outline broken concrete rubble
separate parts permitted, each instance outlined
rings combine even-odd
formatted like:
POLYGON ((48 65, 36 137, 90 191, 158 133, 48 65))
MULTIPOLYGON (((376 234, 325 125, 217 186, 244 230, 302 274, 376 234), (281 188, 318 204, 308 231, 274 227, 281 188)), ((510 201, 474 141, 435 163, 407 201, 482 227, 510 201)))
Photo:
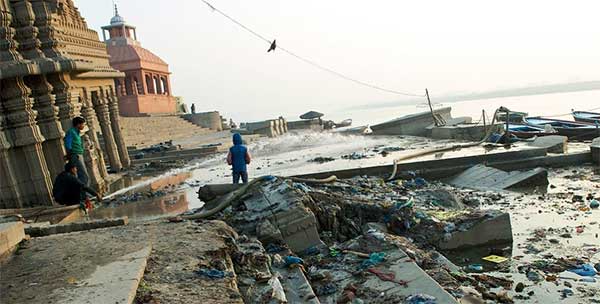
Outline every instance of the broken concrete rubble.
MULTIPOLYGON (((418 294, 427 294, 441 303, 457 303, 456 299, 465 295, 459 290, 460 284, 449 272, 461 270, 438 253, 427 254, 419 248, 437 247, 441 249, 462 248, 512 240, 509 214, 493 211, 474 211, 461 202, 461 198, 436 184, 431 185, 406 181, 386 182, 380 178, 359 177, 327 184, 319 183, 304 184, 281 178, 272 177, 249 187, 247 192, 220 215, 239 232, 258 239, 238 241, 238 248, 253 248, 259 252, 267 251, 270 255, 270 273, 266 270, 267 258, 260 258, 264 263, 256 267, 258 273, 282 284, 288 302, 292 298, 308 303, 350 303, 354 298, 370 303, 384 303, 392 299, 405 299, 418 294), (304 259, 297 268, 282 267, 282 256, 299 255, 304 259), (294 285, 287 282, 290 276, 296 276, 294 285), (306 269, 306 277, 296 269, 306 269), (303 286, 299 290, 289 286, 303 286)), ((240 285, 240 290, 256 291, 243 297, 248 303, 257 303, 258 294, 274 294, 264 281, 246 278, 243 283, 252 287, 240 285)), ((233 187, 215 186, 211 196, 233 187)), ((207 206, 214 206, 215 202, 209 202, 207 206)), ((240 269, 240 273, 248 272, 240 269)))
POLYGON ((510 188, 528 187, 548 184, 547 176, 548 176, 547 170, 542 168, 536 168, 531 170, 506 172, 501 170, 483 165, 476 165, 449 179, 448 183, 455 186, 483 190, 502 190, 510 188))
POLYGON ((529 143, 529 146, 540 148, 545 148, 550 153, 555 153, 564 154, 568 152, 568 137, 564 136, 554 135, 544 136, 536 138, 534 141, 529 143))

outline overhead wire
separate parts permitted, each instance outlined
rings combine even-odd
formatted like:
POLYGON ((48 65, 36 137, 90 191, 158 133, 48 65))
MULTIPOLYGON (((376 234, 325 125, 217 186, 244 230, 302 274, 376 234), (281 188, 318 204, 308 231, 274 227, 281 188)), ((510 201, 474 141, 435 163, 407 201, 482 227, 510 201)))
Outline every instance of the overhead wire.
MULTIPOLYGON (((277 48, 303 62, 323 71, 338 77, 347 81, 349 81, 362 86, 388 93, 412 97, 425 97, 425 94, 417 94, 409 93, 388 89, 378 85, 356 79, 319 64, 314 61, 299 55, 294 52, 283 47, 277 42, 277 48)), ((217 8, 207 1, 206 0, 202 0, 211 10, 220 14, 256 37, 271 45, 272 41, 266 38, 262 35, 217 8)))

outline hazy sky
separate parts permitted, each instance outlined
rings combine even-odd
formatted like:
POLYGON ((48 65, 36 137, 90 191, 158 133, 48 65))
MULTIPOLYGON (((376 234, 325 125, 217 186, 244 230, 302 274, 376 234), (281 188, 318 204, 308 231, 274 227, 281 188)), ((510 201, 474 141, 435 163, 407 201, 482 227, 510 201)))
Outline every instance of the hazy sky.
MULTIPOLYGON (((585 1, 523 0, 486 1, 476 0, 402 1, 307 0, 297 1, 265 0, 209 0, 213 5, 269 39, 275 38, 280 45, 298 54, 349 76, 395 90, 422 93, 426 86, 433 96, 456 92, 468 92, 528 85, 584 80, 600 80, 600 2, 595 0, 585 1)), ((218 110, 237 120, 263 119, 281 114, 295 116, 309 109, 330 111, 352 105, 401 100, 402 97, 361 87, 318 70, 280 51, 267 53, 268 44, 251 35, 198 0, 120 0, 118 4, 120 13, 128 23, 137 26, 138 38, 144 46, 168 62, 171 66, 173 94, 183 96, 188 103, 194 102, 200 111, 218 110)), ((100 27, 108 23, 113 14, 111 0, 74 0, 89 26, 101 34, 100 27)))

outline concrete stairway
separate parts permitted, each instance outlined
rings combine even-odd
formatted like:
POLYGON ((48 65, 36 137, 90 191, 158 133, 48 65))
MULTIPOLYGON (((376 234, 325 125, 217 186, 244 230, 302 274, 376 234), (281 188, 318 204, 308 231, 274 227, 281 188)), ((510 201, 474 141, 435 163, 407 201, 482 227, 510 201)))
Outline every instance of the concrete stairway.
POLYGON ((127 146, 134 146, 138 148, 148 146, 166 141, 186 138, 197 135, 214 132, 209 129, 200 127, 189 122, 177 115, 162 115, 160 116, 136 117, 120 117, 120 123, 125 142, 127 146))

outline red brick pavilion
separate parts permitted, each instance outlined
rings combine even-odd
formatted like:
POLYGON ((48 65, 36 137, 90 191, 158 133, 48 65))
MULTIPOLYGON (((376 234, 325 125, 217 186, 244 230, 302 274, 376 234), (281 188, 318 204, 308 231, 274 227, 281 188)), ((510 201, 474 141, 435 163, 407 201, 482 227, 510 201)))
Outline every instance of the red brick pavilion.
POLYGON ((176 101, 171 91, 170 74, 167 63, 147 49, 143 48, 137 38, 136 27, 126 23, 124 18, 120 16, 115 5, 115 16, 110 20, 110 25, 102 27, 102 32, 110 57, 110 65, 115 69, 125 73, 125 78, 115 80, 115 86, 119 99, 119 106, 120 114, 124 116, 139 116, 148 114, 167 113, 176 113, 176 101), (106 32, 109 32, 109 39, 106 39, 106 32))

